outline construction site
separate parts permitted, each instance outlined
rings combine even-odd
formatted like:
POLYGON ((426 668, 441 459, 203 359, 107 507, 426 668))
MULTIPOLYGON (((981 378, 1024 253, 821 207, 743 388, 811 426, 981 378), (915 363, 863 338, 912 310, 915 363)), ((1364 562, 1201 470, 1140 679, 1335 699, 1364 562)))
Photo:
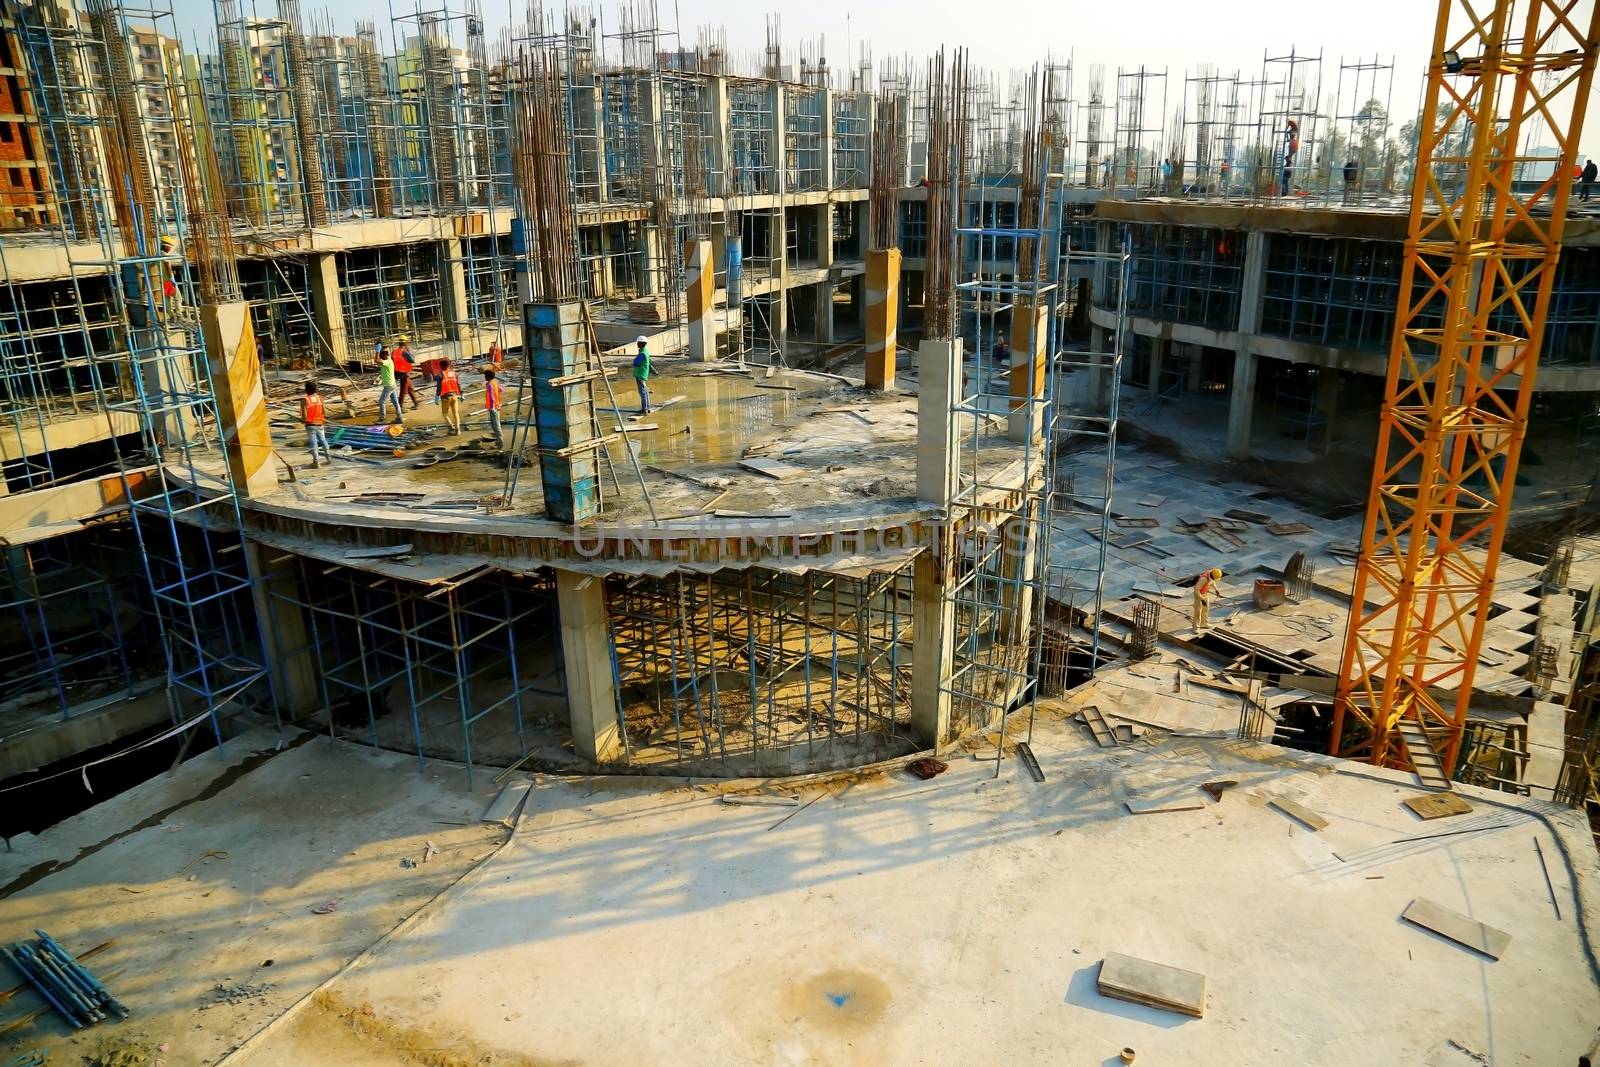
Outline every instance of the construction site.
POLYGON ((1588 1064, 1600 1041, 1600 223, 1595 0, 1440 0, 1432 39, 1392 40, 1393 56, 1338 57, 1291 38, 1249 69, 1105 67, 1065 44, 992 71, 961 48, 832 63, 797 11, 745 42, 644 0, 514 15, 425 0, 371 22, 282 0, 217 0, 201 26, 160 0, 3 0, 0 37, 0 1066, 670 1064, 1588 1064))

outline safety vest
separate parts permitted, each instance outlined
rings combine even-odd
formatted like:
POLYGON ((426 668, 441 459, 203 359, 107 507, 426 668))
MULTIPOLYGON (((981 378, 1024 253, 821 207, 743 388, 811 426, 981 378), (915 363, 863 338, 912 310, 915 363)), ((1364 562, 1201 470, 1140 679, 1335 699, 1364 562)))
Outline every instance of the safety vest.
POLYGON ((441 374, 440 396, 458 395, 461 393, 456 371, 452 369, 445 369, 441 374))
POLYGON ((486 382, 485 397, 485 410, 499 410, 502 404, 503 390, 502 384, 496 380, 490 380, 486 382))
POLYGON ((304 397, 305 405, 304 422, 306 426, 323 425, 325 421, 324 401, 320 395, 312 394, 304 397))
POLYGON ((406 357, 404 349, 397 347, 391 351, 391 356, 396 373, 409 373, 413 368, 413 362, 406 357))
POLYGON ((1196 590, 1199 595, 1203 597, 1210 596, 1213 592, 1215 580, 1208 573, 1201 576, 1196 586, 1196 590))

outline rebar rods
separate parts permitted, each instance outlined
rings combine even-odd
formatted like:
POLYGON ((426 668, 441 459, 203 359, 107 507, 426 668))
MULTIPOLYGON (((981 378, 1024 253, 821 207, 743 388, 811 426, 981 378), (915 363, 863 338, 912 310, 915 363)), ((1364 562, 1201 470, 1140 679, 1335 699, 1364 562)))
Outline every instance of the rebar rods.
POLYGON ((967 85, 967 57, 964 49, 957 49, 948 67, 943 48, 929 64, 928 108, 929 122, 927 173, 928 281, 925 296, 925 335, 933 339, 954 338, 953 312, 956 276, 961 261, 957 232, 966 142, 968 98, 967 85))
POLYGON ((518 76, 514 91, 512 168, 521 214, 526 221, 535 279, 539 285, 538 298, 551 304, 578 299, 578 255, 567 148, 568 144, 567 111, 563 96, 563 83, 556 50, 542 47, 523 51, 518 58, 518 76))

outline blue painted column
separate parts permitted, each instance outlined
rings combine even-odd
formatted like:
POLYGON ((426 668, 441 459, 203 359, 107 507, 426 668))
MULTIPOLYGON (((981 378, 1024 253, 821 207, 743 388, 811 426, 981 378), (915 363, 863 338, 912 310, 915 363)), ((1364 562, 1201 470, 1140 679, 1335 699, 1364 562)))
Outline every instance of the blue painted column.
POLYGON ((558 304, 526 303, 524 351, 527 355, 534 396, 534 418, 540 456, 541 478, 547 518, 567 524, 580 524, 597 518, 602 504, 597 452, 603 446, 594 434, 594 390, 601 369, 598 359, 591 360, 579 302, 574 301, 558 304))

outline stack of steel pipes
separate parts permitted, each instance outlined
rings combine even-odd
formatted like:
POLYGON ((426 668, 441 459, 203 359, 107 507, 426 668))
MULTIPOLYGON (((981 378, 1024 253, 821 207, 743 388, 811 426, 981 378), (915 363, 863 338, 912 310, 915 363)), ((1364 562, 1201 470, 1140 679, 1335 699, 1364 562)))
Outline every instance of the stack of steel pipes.
POLYGON ((112 1012, 125 1019, 129 1014, 128 1009, 110 993, 100 981, 44 931, 36 929, 37 941, 32 944, 18 943, 0 948, 5 957, 41 995, 76 1030, 107 1019, 112 1012))

